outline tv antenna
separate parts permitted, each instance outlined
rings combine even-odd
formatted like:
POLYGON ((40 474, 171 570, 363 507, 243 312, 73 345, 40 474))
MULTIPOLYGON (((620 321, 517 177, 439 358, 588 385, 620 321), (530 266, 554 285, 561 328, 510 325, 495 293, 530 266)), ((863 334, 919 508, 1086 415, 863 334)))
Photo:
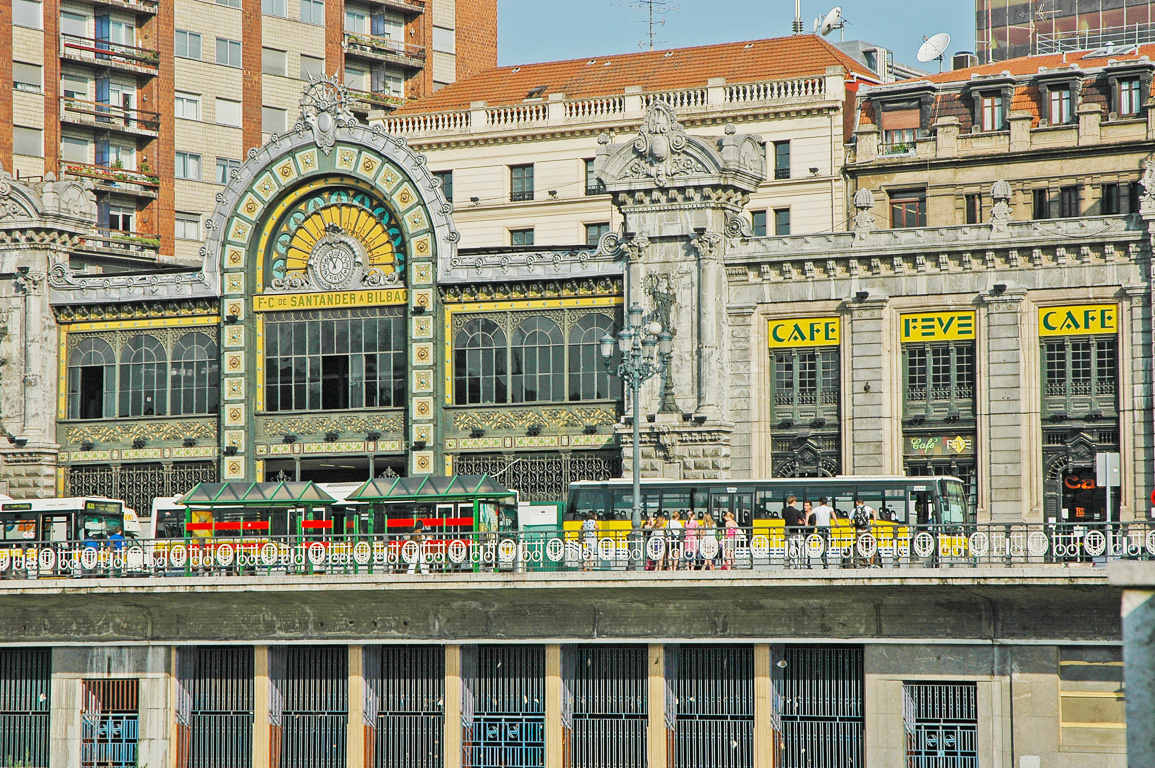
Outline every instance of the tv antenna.
POLYGON ((842 7, 835 7, 822 18, 815 18, 813 27, 814 33, 826 37, 835 29, 840 30, 840 42, 844 40, 844 27, 851 22, 842 17, 842 7))
POLYGON ((923 63, 935 60, 939 61, 939 70, 941 73, 944 55, 950 43, 951 38, 949 34, 944 32, 936 34, 928 38, 924 36, 924 41, 918 50, 917 55, 918 61, 923 63))
POLYGON ((656 42, 662 42, 656 40, 656 28, 665 24, 666 20, 660 17, 671 12, 679 11, 678 7, 673 5, 671 0, 633 0, 628 4, 632 7, 645 9, 648 14, 648 50, 653 51, 656 42))

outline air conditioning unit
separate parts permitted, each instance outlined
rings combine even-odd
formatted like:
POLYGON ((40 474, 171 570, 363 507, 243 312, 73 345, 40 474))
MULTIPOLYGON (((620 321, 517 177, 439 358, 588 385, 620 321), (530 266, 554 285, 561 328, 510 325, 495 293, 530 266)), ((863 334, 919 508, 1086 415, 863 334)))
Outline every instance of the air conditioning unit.
POLYGON ((967 51, 958 51, 952 57, 952 69, 957 70, 977 66, 979 63, 978 58, 975 53, 967 51))

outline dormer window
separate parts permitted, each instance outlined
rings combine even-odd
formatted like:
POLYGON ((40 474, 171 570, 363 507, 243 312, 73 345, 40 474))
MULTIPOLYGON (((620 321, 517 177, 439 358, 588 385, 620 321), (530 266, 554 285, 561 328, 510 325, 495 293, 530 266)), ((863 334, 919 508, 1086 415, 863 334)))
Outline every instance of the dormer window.
POLYGON ((1003 130, 1005 121, 1004 116, 1004 99, 1001 91, 982 92, 979 96, 980 102, 980 126, 982 132, 990 132, 1003 130))
POLYGON ((883 143, 883 153, 888 154, 903 154, 915 148, 921 125, 921 110, 918 102, 912 102, 883 108, 881 112, 881 124, 883 143))
POLYGON ((1138 77, 1120 79, 1118 83, 1118 102, 1119 106, 1118 113, 1120 117, 1134 117, 1139 115, 1141 107, 1140 86, 1140 81, 1138 77))
POLYGON ((1050 88, 1048 95, 1048 124, 1054 126, 1069 123, 1072 117, 1072 94, 1069 86, 1050 88))

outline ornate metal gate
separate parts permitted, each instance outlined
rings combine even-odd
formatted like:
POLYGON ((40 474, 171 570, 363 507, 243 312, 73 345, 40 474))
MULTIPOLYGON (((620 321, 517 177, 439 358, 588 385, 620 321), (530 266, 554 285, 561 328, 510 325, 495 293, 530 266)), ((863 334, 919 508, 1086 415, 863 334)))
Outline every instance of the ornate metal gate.
POLYGON ((81 768, 135 768, 137 760, 139 713, 139 681, 134 679, 83 680, 83 696, 81 724, 81 768))
POLYGON ((977 685, 973 683, 911 683, 903 686, 904 720, 907 738, 907 767, 912 768, 978 768, 977 741, 977 685))
POLYGON ((472 712, 467 724, 463 761, 464 768, 541 768, 544 764, 544 709, 545 689, 544 646, 482 646, 475 649, 462 649, 476 654, 476 672, 464 681, 470 689, 472 712))
POLYGON ((29 768, 47 768, 49 757, 49 735, 51 664, 51 651, 47 649, 11 649, 0 649, 0 766, 20 765, 29 768))
POLYGON ((247 768, 251 766, 254 711, 254 653, 251 647, 190 647, 177 649, 177 684, 178 768, 247 768))
POLYGON ((747 768, 753 765, 754 693, 753 647, 747 646, 687 646, 667 646, 667 683, 672 685, 676 699, 674 768, 747 768))
POLYGON ((568 713, 571 733, 569 765, 573 768, 644 768, 646 763, 647 693, 647 647, 643 645, 626 646, 563 647, 563 684, 565 689, 562 713, 568 713))
POLYGON ((579 480, 604 480, 620 477, 622 469, 621 455, 615 452, 575 452, 570 454, 544 456, 532 454, 517 455, 461 454, 454 457, 454 470, 461 474, 489 474, 498 478, 506 487, 519 490, 522 500, 536 502, 563 501, 567 498, 569 483, 579 480))
POLYGON ((216 464, 212 462, 175 462, 169 465, 147 463, 142 464, 108 465, 73 465, 68 470, 68 493, 73 496, 101 496, 122 500, 129 507, 145 516, 150 515, 153 497, 170 496, 186 492, 199 482, 216 482, 218 475, 216 464))
POLYGON ((291 646, 285 649, 284 677, 275 681, 282 694, 280 768, 344 768, 346 760, 348 709, 348 652, 346 646, 301 647, 291 646))
POLYGON ((373 646, 365 648, 366 705, 366 723, 374 742, 367 745, 367 754, 373 755, 373 768, 440 768, 445 761, 442 746, 444 722, 444 649, 438 646, 373 646))
POLYGON ((785 647, 784 658, 782 708, 780 718, 784 734, 783 768, 860 768, 865 765, 863 739, 864 722, 863 707, 864 691, 863 652, 861 648, 833 647, 785 647))

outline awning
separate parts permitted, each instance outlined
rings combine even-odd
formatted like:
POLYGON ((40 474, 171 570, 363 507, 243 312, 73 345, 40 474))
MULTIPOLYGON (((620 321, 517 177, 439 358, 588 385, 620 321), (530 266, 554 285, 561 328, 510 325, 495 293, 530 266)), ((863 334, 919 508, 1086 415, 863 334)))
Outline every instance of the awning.
POLYGON ((312 482, 266 482, 233 481, 222 483, 199 483, 177 500, 177 503, 192 506, 256 506, 273 507, 318 506, 331 504, 336 500, 312 482))
POLYGON ((347 496, 348 501, 376 502, 407 501, 430 502, 475 499, 491 500, 511 497, 515 494, 487 475, 455 475, 451 476, 424 476, 371 479, 347 496))

